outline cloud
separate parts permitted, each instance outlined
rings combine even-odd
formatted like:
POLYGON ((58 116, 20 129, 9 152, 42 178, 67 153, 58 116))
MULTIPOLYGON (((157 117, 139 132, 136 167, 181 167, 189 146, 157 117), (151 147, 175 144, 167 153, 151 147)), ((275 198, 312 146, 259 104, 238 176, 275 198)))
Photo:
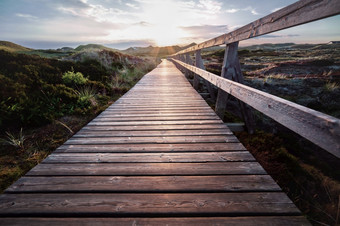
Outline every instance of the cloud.
POLYGON ((133 24, 136 25, 141 26, 144 27, 142 26, 148 27, 153 25, 149 23, 144 21, 140 21, 140 22, 133 24))
POLYGON ((38 19, 38 17, 28 14, 15 13, 17 14, 14 14, 18 17, 20 17, 30 19, 38 19))
POLYGON ((259 15, 259 13, 253 8, 249 6, 250 7, 248 7, 242 10, 247 11, 248 11, 252 13, 254 15, 259 15))
POLYGON ((239 9, 232 8, 234 9, 229 9, 225 11, 228 13, 235 13, 241 10, 239 9))
POLYGON ((135 9, 139 9, 139 7, 138 7, 134 4, 130 3, 126 3, 125 5, 131 8, 135 9))
POLYGON ((255 10, 256 9, 250 6, 248 6, 248 7, 240 9, 241 8, 236 8, 228 9, 224 12, 229 13, 235 13, 241 11, 247 11, 251 13, 253 15, 259 15, 259 13, 255 10))
POLYGON ((183 30, 190 34, 190 36, 194 37, 196 39, 209 39, 225 33, 229 32, 228 26, 226 25, 200 25, 202 26, 197 26, 179 27, 183 30))
POLYGON ((219 13, 221 9, 222 5, 222 3, 217 1, 211 0, 200 0, 198 5, 196 5, 200 8, 206 9, 205 10, 206 12, 210 14, 219 13))
MULTIPOLYGON (((106 7, 102 5, 98 4, 89 4, 86 2, 73 0, 74 4, 66 4, 66 6, 60 5, 57 9, 63 13, 82 18, 91 18, 98 22, 110 22, 114 21, 116 23, 127 23, 133 21, 133 16, 135 13, 127 11, 117 8, 106 7)), ((125 3, 126 5, 136 7, 134 4, 125 3)))

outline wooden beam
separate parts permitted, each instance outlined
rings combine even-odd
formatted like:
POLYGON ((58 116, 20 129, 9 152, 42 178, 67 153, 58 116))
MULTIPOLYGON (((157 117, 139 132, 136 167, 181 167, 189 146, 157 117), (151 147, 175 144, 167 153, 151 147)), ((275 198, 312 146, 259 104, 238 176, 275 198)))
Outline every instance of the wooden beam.
POLYGON ((182 54, 188 52, 192 52, 201 49, 221 45, 239 41, 248 39, 277 31, 318 20, 336 15, 340 13, 340 0, 301 0, 297 2, 279 10, 253 22, 234 31, 217 37, 204 42, 181 51, 175 54, 182 54))
POLYGON ((197 74, 223 90, 256 109, 283 125, 297 133, 336 156, 340 159, 340 121, 339 119, 311 109, 272 95, 247 86, 221 77, 214 74, 176 60, 174 61, 197 74))
MULTIPOLYGON (((196 67, 200 68, 204 70, 205 70, 205 68, 202 57, 201 56, 201 52, 199 49, 196 53, 195 58, 196 56, 195 63, 196 67)), ((213 87, 210 83, 205 80, 204 81, 204 82, 207 88, 210 95, 211 100, 213 101, 217 100, 216 99, 215 91, 213 87)), ((197 83, 197 87, 198 85, 200 77, 195 74, 196 82, 194 79, 194 87, 196 90, 195 86, 195 82, 197 83)))
MULTIPOLYGON (((190 65, 193 65, 193 62, 190 56, 190 53, 189 52, 185 54, 185 62, 190 65)), ((189 70, 185 70, 185 76, 188 78, 190 78, 190 75, 193 73, 189 70)))
MULTIPOLYGON (((204 69, 201 67, 204 67, 202 58, 201 57, 201 50, 197 50, 196 52, 195 50, 195 66, 204 69)), ((193 86, 195 90, 198 90, 200 81, 200 77, 198 75, 194 74, 194 77, 193 86)))
MULTIPOLYGON (((240 65, 237 50, 238 52, 238 42, 237 42, 226 45, 226 46, 221 76, 225 78, 244 84, 244 81, 240 65)), ((250 134, 254 134, 254 122, 252 113, 249 107, 242 101, 238 101, 243 119, 246 125, 247 129, 250 134)), ((226 108, 228 97, 228 93, 219 88, 216 103, 215 111, 218 116, 223 120, 226 108)))

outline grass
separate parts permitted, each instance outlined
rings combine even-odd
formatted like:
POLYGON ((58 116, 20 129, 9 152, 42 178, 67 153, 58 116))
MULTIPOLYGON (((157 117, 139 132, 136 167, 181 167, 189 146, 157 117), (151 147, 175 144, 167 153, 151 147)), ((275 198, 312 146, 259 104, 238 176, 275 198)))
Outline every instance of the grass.
POLYGON ((97 92, 96 89, 90 86, 83 86, 85 87, 78 88, 78 91, 77 89, 76 93, 79 97, 80 99, 91 100, 89 99, 94 98, 97 92))
POLYGON ((329 92, 332 92, 338 89, 339 89, 340 85, 338 83, 334 82, 332 82, 328 81, 324 86, 324 89, 329 92))
POLYGON ((25 135, 23 135, 23 130, 22 127, 18 135, 19 136, 16 136, 9 132, 6 132, 6 136, 5 138, 0 140, 0 142, 6 145, 10 145, 14 147, 19 148, 21 151, 24 147, 24 142, 26 139, 25 135))

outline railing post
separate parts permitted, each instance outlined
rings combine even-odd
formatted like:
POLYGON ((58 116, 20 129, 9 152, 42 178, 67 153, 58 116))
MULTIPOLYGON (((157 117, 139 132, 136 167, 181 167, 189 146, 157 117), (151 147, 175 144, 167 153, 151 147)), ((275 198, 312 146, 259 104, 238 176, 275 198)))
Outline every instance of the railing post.
MULTIPOLYGON (((185 61, 183 54, 179 54, 178 56, 178 60, 182 62, 186 62, 185 61)), ((185 68, 181 67, 177 68, 183 73, 185 70, 185 68)))
MULTIPOLYGON (((195 51, 195 66, 201 69, 205 70, 205 66, 204 66, 202 57, 201 56, 201 51, 200 49, 195 51)), ((214 90, 213 85, 209 82, 204 79, 203 80, 209 92, 210 96, 213 102, 214 101, 216 100, 216 96, 214 90)), ((199 76, 195 74, 193 85, 195 89, 198 89, 199 81, 200 80, 199 76)))
MULTIPOLYGON (((201 57, 201 50, 196 50, 195 53, 195 66, 202 69, 204 68, 203 61, 201 57)), ((198 75, 194 74, 194 78, 193 85, 194 89, 198 90, 200 81, 200 79, 198 75)))
MULTIPOLYGON (((192 65, 193 63, 192 58, 191 60, 190 54, 188 51, 185 55, 185 63, 190 64, 188 65, 192 65)), ((185 70, 185 75, 188 79, 190 75, 191 73, 191 71, 189 70, 185 70)))
MULTIPOLYGON (((237 50, 238 52, 238 42, 234 42, 226 45, 223 63, 222 68, 221 77, 229 79, 239 83, 244 83, 243 75, 242 74, 240 65, 237 50)), ((254 121, 252 113, 250 108, 243 102, 238 100, 243 118, 248 131, 250 134, 254 133, 254 121)), ((216 114, 222 119, 223 119, 225 113, 228 97, 228 93, 219 88, 217 97, 215 110, 216 114)))

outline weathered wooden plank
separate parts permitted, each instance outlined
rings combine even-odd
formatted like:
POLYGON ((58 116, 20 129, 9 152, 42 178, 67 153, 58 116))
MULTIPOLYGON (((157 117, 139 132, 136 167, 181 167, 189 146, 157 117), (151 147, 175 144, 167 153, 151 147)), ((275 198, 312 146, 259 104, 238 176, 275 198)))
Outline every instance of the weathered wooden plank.
POLYGON ((130 122, 132 121, 114 122, 90 122, 88 125, 98 126, 103 125, 107 126, 112 125, 112 126, 117 125, 142 125, 183 125, 198 124, 202 125, 203 124, 219 124, 223 123, 220 119, 216 119, 214 120, 193 120, 173 121, 136 121, 130 122))
POLYGON ((242 161, 255 161, 254 157, 247 151, 239 151, 235 152, 211 152, 189 153, 126 153, 128 154, 120 153, 58 153, 54 153, 48 156, 42 163, 103 163, 126 162, 145 162, 149 163, 156 162, 154 163, 161 162, 209 162, 242 161))
POLYGON ((81 177, 77 176, 57 177, 22 177, 5 191, 8 193, 43 193, 56 192, 60 193, 75 192, 153 192, 157 193, 162 192, 233 192, 240 191, 244 192, 265 191, 281 191, 280 187, 273 180, 269 175, 222 175, 218 176, 144 176, 140 177, 134 176, 91 176, 81 177))
POLYGON ((121 121, 177 121, 196 120, 217 120, 221 119, 219 117, 215 115, 216 116, 170 116, 164 117, 166 116, 145 117, 125 117, 123 116, 115 118, 96 118, 91 122, 100 122, 121 121))
POLYGON ((115 175, 120 176, 135 175, 212 175, 249 174, 266 174, 262 167, 256 162, 208 162, 203 164, 199 163, 104 163, 93 163, 91 164, 87 163, 77 164, 79 163, 71 164, 39 164, 27 173, 28 176, 70 176, 81 175, 85 176, 96 175, 108 175, 112 176, 115 175))
POLYGON ((231 135, 232 133, 230 130, 226 129, 212 129, 208 130, 162 130, 146 131, 148 132, 142 131, 120 131, 122 130, 108 131, 86 130, 82 130, 73 136, 73 138, 84 137, 112 137, 116 136, 125 137, 130 137, 139 136, 137 137, 150 136, 183 136, 187 135, 192 136, 218 135, 231 135))
POLYGON ((262 214, 260 215, 277 214, 298 215, 300 212, 284 193, 276 192, 255 192, 253 193, 214 193, 174 194, 168 193, 162 194, 149 194, 145 193, 135 194, 126 194, 122 193, 114 194, 95 194, 91 193, 73 194, 5 194, 0 197, 0 216, 47 216, 84 216, 88 217, 101 216, 139 216, 144 215, 155 216, 181 216, 188 213, 192 216, 232 216, 262 214))
POLYGON ((112 109, 125 107, 128 108, 166 108, 170 107, 173 108, 192 107, 209 107, 206 103, 201 101, 197 102, 193 102, 189 101, 191 102, 180 103, 176 103, 170 102, 166 103, 162 102, 156 103, 158 102, 148 103, 140 103, 142 102, 136 103, 138 102, 132 103, 123 103, 125 104, 116 103, 109 108, 112 109))
POLYGON ((253 22, 227 34, 222 35, 199 44, 181 51, 174 55, 177 55, 219 45, 231 43, 259 36, 277 31, 310 22, 324 18, 336 15, 340 13, 340 2, 337 0, 301 0, 257 20, 253 22))
POLYGON ((202 103, 202 99, 200 95, 192 95, 185 97, 179 95, 177 96, 172 95, 168 95, 164 97, 160 97, 158 94, 150 95, 146 96, 145 94, 141 96, 140 92, 139 95, 137 95, 133 97, 130 95, 130 97, 123 97, 115 102, 115 104, 123 104, 136 103, 141 104, 140 101, 145 100, 147 100, 149 104, 150 103, 164 103, 162 104, 173 103, 181 104, 185 103, 183 101, 190 103, 202 103))
POLYGON ((92 226, 95 224, 106 226, 118 225, 123 226, 132 226, 130 225, 139 226, 154 226, 165 225, 169 226, 188 225, 202 226, 211 225, 240 225, 245 226, 262 225, 285 226, 289 225, 292 226, 301 226, 310 225, 304 217, 298 216, 251 216, 249 217, 213 217, 205 218, 201 217, 189 218, 173 218, 175 217, 167 218, 97 218, 2 218, 0 224, 1 225, 11 226, 24 225, 30 225, 43 226, 47 225, 52 226, 69 225, 67 226, 77 225, 92 226))
POLYGON ((148 110, 133 110, 135 111, 120 109, 118 110, 106 111, 100 114, 100 116, 111 115, 119 115, 123 114, 130 115, 151 114, 161 114, 159 115, 168 114, 194 114, 198 113, 199 114, 211 113, 215 112, 211 109, 202 110, 202 111, 194 109, 192 110, 156 110, 152 111, 148 110))
MULTIPOLYGON (((124 110, 131 110, 129 111, 136 110, 140 110, 138 111, 146 110, 151 111, 155 110, 159 111, 166 110, 186 110, 197 109, 195 110, 203 109, 208 110, 212 109, 208 106, 204 105, 200 106, 181 106, 183 107, 175 106, 163 106, 165 107, 160 106, 154 107, 156 106, 149 106, 151 107, 146 106, 142 107, 136 107, 130 106, 132 107, 126 106, 125 105, 124 110)), ((115 106, 107 109, 108 112, 121 109, 120 107, 116 107, 115 106)))
POLYGON ((71 138, 64 143, 67 144, 131 144, 138 143, 140 144, 145 143, 152 144, 175 143, 216 143, 220 142, 222 143, 235 142, 239 142, 235 136, 231 135, 221 135, 219 136, 207 135, 205 136, 171 136, 165 137, 167 136, 159 137, 98 137, 92 138, 94 137, 84 138, 71 138))
POLYGON ((241 151, 246 150, 244 146, 240 143, 209 143, 208 145, 204 145, 204 143, 183 143, 181 144, 132 144, 134 145, 128 144, 94 145, 89 144, 85 145, 69 145, 65 144, 59 147, 55 152, 67 152, 71 153, 80 152, 94 153, 101 152, 105 152, 109 153, 120 152, 122 153, 127 152, 131 153, 134 152, 192 152, 223 151, 241 151))
POLYGON ((98 126, 90 125, 85 126, 82 130, 88 130, 92 131, 99 130, 106 131, 110 130, 129 131, 139 131, 160 130, 191 130, 202 129, 206 130, 215 129, 221 129, 226 128, 228 127, 224 124, 196 124, 188 125, 182 124, 184 125, 140 125, 138 126, 134 125, 122 126, 124 125, 114 126, 102 125, 98 126))
POLYGON ((100 119, 103 118, 111 118, 113 119, 123 117, 127 118, 130 117, 146 117, 144 118, 153 117, 158 117, 162 116, 166 117, 181 116, 208 116, 217 115, 214 113, 209 111, 209 112, 187 112, 180 113, 182 112, 174 113, 164 113, 160 112, 156 113, 148 113, 150 114, 142 113, 131 114, 127 113, 106 113, 104 110, 104 112, 97 116, 96 118, 100 119))
POLYGON ((208 72, 176 60, 174 60, 178 63, 194 72, 223 90, 256 109, 297 133, 336 156, 340 158, 340 120, 336 118, 297 104, 247 86, 242 84, 225 79, 208 72))

